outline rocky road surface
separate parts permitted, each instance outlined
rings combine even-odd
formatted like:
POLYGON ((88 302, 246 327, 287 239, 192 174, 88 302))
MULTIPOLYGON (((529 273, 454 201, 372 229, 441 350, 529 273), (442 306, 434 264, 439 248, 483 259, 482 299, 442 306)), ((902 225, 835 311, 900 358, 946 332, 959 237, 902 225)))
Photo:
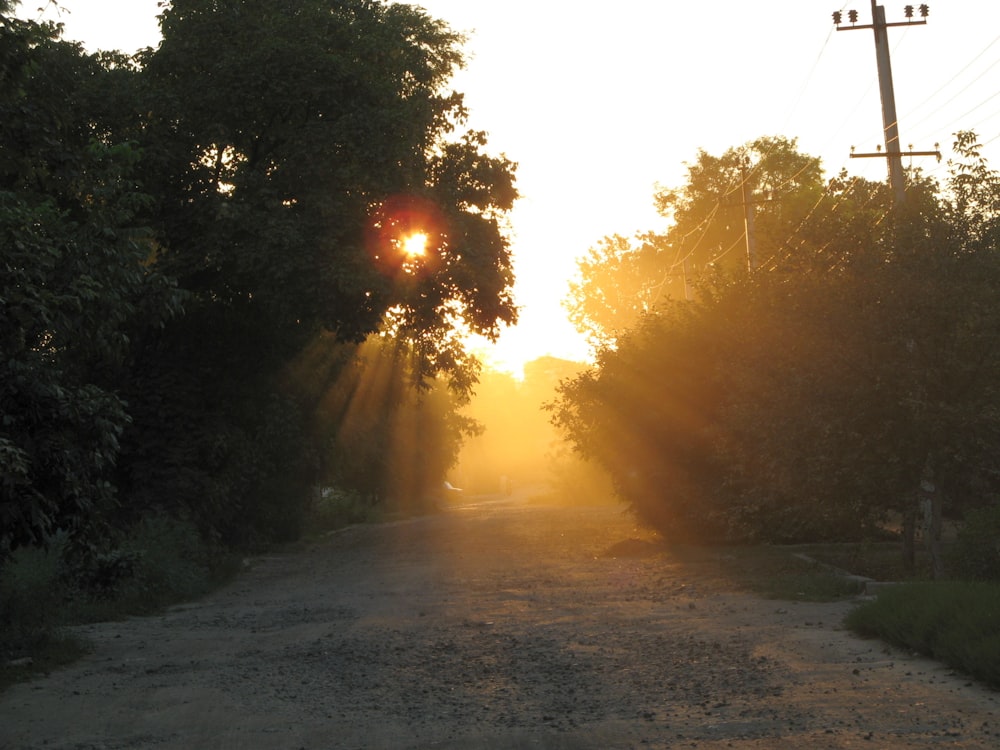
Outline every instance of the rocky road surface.
POLYGON ((0 693, 0 748, 12 750, 239 749, 253 750, 418 749, 801 748, 1000 748, 998 695, 939 665, 851 636, 839 624, 853 603, 814 604, 767 601, 731 590, 706 570, 653 551, 647 536, 615 507, 550 507, 515 498, 461 502, 432 517, 343 530, 302 552, 261 557, 228 588, 159 616, 85 626, 94 651, 72 667, 0 693))

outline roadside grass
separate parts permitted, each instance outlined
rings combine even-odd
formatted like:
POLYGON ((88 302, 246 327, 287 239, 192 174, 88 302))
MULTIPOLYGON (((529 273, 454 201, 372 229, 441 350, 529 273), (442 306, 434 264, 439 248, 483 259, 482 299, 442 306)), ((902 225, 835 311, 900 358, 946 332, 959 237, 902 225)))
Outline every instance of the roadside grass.
POLYGON ((863 585, 859 580, 845 576, 817 562, 796 557, 786 554, 780 555, 747 556, 742 559, 742 569, 731 573, 735 581, 743 587, 755 591, 758 595, 771 599, 818 602, 834 601, 857 596, 863 585))
POLYGON ((884 588, 875 600, 864 603, 849 614, 845 622, 848 628, 861 635, 880 638, 892 644, 934 658, 995 688, 1000 688, 1000 583, 954 582, 910 583, 884 588))
POLYGON ((993 688, 1000 689, 1000 582, 931 581, 929 562, 923 550, 918 553, 915 573, 905 573, 898 542, 719 548, 697 552, 702 562, 715 561, 719 573, 737 587, 768 598, 804 601, 832 601, 859 596, 863 583, 842 573, 897 585, 879 587, 877 597, 861 601, 848 615, 843 625, 860 636, 877 638, 891 644, 934 659, 993 688))
MULTIPOLYGON (((64 562, 66 539, 62 535, 51 538, 46 549, 20 549, 0 570, 0 692, 10 686, 74 661, 87 652, 87 643, 67 630, 71 626, 153 614, 179 603, 198 599, 232 580, 241 568, 241 555, 206 543, 191 524, 165 517, 145 518, 113 549, 94 557, 88 564, 68 570, 64 562)), ((384 507, 370 503, 356 493, 334 490, 316 497, 303 519, 303 537, 278 549, 288 551, 304 548, 332 531, 352 524, 377 522, 388 517, 384 507)))
POLYGON ((56 669, 73 663, 88 652, 86 645, 78 638, 51 630, 46 630, 31 641, 32 658, 12 659, 0 668, 0 694, 12 685, 29 680, 36 676, 47 674, 56 669))
POLYGON ((707 573, 725 580, 734 587, 766 598, 805 601, 832 601, 854 597, 860 592, 861 584, 857 579, 846 577, 820 561, 797 556, 798 548, 764 545, 748 546, 707 547, 692 545, 670 545, 670 555, 681 562, 697 565, 707 573))
POLYGON ((86 642, 66 630, 69 626, 159 612, 174 604, 198 598, 231 580, 240 566, 237 558, 207 546, 189 524, 157 517, 140 523, 115 551, 96 557, 86 568, 67 571, 63 562, 66 538, 58 536, 51 539, 47 549, 19 549, 0 571, 0 689, 69 663, 88 651, 86 642))
POLYGON ((324 534, 350 525, 362 523, 375 523, 383 519, 387 511, 381 504, 373 503, 356 491, 348 490, 332 487, 323 487, 312 500, 305 521, 305 538, 317 538, 324 534))
POLYGON ((877 581, 888 581, 892 582, 926 580, 932 577, 931 564, 925 549, 918 548, 915 555, 915 569, 908 573, 904 565, 899 541, 863 541, 847 543, 825 543, 794 545, 786 548, 794 553, 803 554, 819 562, 850 573, 877 581))
POLYGON ((680 559, 714 566, 715 572, 739 588, 769 598, 814 601, 829 601, 857 596, 862 591, 864 579, 879 581, 910 581, 929 580, 930 566, 923 550, 918 553, 916 571, 911 574, 905 573, 898 542, 824 543, 789 545, 737 545, 721 547, 673 546, 672 553, 680 559))

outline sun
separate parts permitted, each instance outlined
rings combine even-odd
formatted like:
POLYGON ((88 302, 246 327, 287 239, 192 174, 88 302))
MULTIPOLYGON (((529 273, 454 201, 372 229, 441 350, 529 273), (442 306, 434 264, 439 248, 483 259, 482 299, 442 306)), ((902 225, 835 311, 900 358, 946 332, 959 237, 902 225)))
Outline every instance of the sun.
POLYGON ((408 260, 415 260, 424 257, 427 252, 428 241, 429 239, 427 234, 423 232, 416 232, 403 238, 401 245, 402 251, 408 260))

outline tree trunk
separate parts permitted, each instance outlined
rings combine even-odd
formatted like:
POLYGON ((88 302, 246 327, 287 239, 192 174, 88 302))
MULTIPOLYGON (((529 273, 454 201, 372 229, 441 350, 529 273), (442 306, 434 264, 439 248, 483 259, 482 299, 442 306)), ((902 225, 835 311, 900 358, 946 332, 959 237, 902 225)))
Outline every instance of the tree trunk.
POLYGON ((940 492, 935 492, 931 500, 931 516, 927 540, 928 550, 931 561, 934 580, 942 580, 945 576, 945 570, 941 539, 942 527, 942 498, 940 492))
POLYGON ((913 573, 915 570, 915 546, 916 518, 917 510, 914 503, 910 503, 905 506, 902 516, 902 554, 904 569, 907 573, 913 573))
POLYGON ((934 473, 929 459, 925 467, 919 490, 919 503, 924 515, 923 519, 925 543, 931 565, 934 580, 942 580, 945 574, 941 542, 942 520, 942 493, 933 481, 934 473))

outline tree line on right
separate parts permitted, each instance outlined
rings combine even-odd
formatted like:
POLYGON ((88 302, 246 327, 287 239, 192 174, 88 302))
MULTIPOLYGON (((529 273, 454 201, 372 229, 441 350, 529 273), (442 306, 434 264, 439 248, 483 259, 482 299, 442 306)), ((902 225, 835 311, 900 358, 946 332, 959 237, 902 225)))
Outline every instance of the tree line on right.
POLYGON ((1000 556, 985 529, 1000 531, 1000 256, 1000 175, 988 167, 974 132, 958 132, 946 179, 940 182, 910 168, 905 203, 895 206, 887 185, 841 174, 824 181, 819 159, 800 154, 793 139, 764 137, 715 157, 700 151, 683 188, 658 190, 655 204, 671 225, 666 232, 606 237, 582 261, 566 302, 571 319, 595 346, 595 366, 562 383, 550 416, 579 454, 607 471, 618 494, 640 518, 674 541, 790 543, 881 538, 893 518, 907 562, 912 566, 917 532, 923 530, 935 576, 945 573, 940 541, 944 520, 974 517, 982 548, 959 563, 974 577, 991 577, 1000 572, 1000 556))

